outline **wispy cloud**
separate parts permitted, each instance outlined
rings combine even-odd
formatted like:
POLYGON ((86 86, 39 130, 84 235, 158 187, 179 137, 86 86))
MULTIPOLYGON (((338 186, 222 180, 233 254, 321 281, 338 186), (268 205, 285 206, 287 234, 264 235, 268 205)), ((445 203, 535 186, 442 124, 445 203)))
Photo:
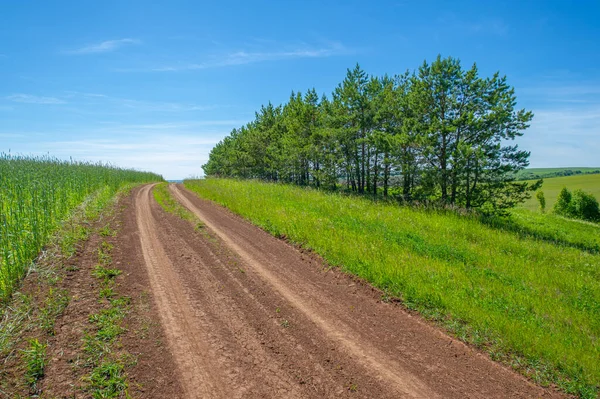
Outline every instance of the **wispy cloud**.
POLYGON ((600 143, 597 139, 600 135, 600 105, 580 107, 562 107, 558 109, 540 109, 535 111, 535 116, 531 126, 520 141, 522 147, 532 152, 531 159, 531 166, 535 167, 568 166, 588 166, 595 167, 600 166, 600 160, 597 155, 600 151, 600 143))
POLYGON ((6 97, 7 100, 19 103, 38 104, 47 104, 54 105, 67 103, 63 100, 55 97, 47 97, 25 94, 14 94, 6 97))
MULTIPOLYGON (((160 72, 170 72, 190 70, 198 70, 221 67, 242 65, 270 61, 288 60, 306 58, 322 58, 353 53, 352 51, 339 42, 330 42, 323 46, 312 46, 304 44, 290 48, 290 47, 278 50, 260 51, 254 51, 242 50, 230 52, 223 54, 210 56, 207 60, 197 63, 183 63, 161 66, 147 69, 147 71, 160 72)), ((136 71, 134 70, 120 70, 123 71, 136 71)))
POLYGON ((127 38, 122 38, 124 39, 109 40, 98 43, 88 45, 75 49, 64 51, 65 54, 71 54, 75 55, 82 54, 87 54, 102 53, 111 52, 128 45, 134 45, 141 44, 141 41, 137 39, 127 38))
POLYGON ((132 112, 132 110, 142 112, 174 112, 206 111, 215 109, 219 106, 210 104, 206 105, 182 102, 156 101, 150 101, 133 99, 129 98, 115 97, 98 93, 90 93, 75 91, 65 91, 63 97, 69 99, 71 103, 82 105, 102 105, 102 111, 109 111, 132 112))

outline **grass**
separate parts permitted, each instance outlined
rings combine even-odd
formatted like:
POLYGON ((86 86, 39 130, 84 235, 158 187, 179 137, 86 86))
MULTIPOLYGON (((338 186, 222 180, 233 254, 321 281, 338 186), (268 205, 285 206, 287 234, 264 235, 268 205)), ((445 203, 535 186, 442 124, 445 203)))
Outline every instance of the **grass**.
POLYGON ((600 253, 600 224, 571 219, 550 213, 545 214, 534 212, 521 208, 511 210, 511 216, 507 218, 496 218, 484 220, 485 223, 493 227, 512 232, 523 238, 534 238, 562 246, 566 246, 580 249, 593 253, 600 253))
POLYGON ((564 391, 588 398, 596 398, 600 386, 600 255, 593 250, 598 244, 592 227, 575 222, 550 218, 543 222, 533 214, 521 209, 510 219, 483 222, 476 217, 459 215, 446 211, 436 211, 395 206, 347 196, 288 186, 246 181, 207 179, 185 181, 186 187, 203 197, 221 203, 276 236, 284 236, 293 242, 320 254, 331 264, 365 279, 426 317, 435 320, 456 336, 485 350, 495 359, 503 361, 541 384, 557 383, 564 391), (573 236, 560 230, 565 226, 572 232, 582 230, 573 236))
POLYGON ((172 196, 168 188, 168 183, 158 183, 153 189, 153 195, 158 204, 167 212, 175 215, 179 217, 184 220, 191 221, 196 221, 197 219, 192 213, 182 206, 172 196))
MULTIPOLYGON (((0 302, 8 300, 34 260, 51 235, 60 228, 63 222, 69 218, 75 208, 99 191, 108 191, 112 197, 125 183, 139 183, 153 181, 161 181, 162 177, 149 173, 122 169, 100 164, 63 161, 47 157, 38 158, 0 154, 0 231, 0 302)), ((75 234, 72 240, 76 241, 81 238, 75 234)))
MULTIPOLYGON (((541 189, 544 193, 547 202, 546 206, 547 212, 551 211, 561 189, 565 187, 572 191, 576 189, 581 189, 592 194, 600 201, 600 174, 588 174, 584 175, 578 175, 563 177, 557 177, 544 179, 543 185, 541 189)), ((529 210, 539 212, 539 203, 534 197, 524 202, 523 207, 529 210)))

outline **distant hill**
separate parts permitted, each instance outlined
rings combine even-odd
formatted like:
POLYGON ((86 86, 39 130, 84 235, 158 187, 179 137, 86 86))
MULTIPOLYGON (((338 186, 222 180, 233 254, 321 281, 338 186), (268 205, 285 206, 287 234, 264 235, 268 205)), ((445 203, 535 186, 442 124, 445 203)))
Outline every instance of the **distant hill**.
POLYGON ((577 175, 592 174, 600 174, 600 167, 565 167, 561 168, 527 168, 517 174, 518 180, 531 180, 543 178, 561 177, 577 175))

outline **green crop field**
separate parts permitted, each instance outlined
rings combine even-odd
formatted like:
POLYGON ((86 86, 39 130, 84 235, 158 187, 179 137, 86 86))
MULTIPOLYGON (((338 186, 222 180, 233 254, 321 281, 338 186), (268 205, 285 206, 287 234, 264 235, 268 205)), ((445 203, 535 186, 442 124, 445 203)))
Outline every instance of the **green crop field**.
POLYGON ((283 185, 221 179, 187 180, 185 186, 203 197, 222 204, 275 235, 282 236, 320 254, 330 263, 367 280, 391 296, 400 298, 405 305, 440 323, 457 336, 484 349, 495 359, 501 360, 541 383, 555 382, 565 390, 589 398, 596 397, 600 383, 600 263, 599 245, 600 228, 548 215, 535 214, 522 209, 510 219, 483 220, 446 211, 434 211, 374 202, 368 199, 283 185))
MULTIPOLYGON (((582 175, 577 175, 562 177, 545 178, 541 191, 543 191, 547 202, 547 210, 551 210, 561 189, 565 187, 572 191, 576 189, 581 189, 592 194, 600 201, 600 174, 580 174, 582 175)), ((530 210, 539 211, 539 205, 534 196, 523 204, 524 207, 530 210)))
POLYGON ((51 234, 69 217, 71 211, 92 195, 100 192, 104 195, 115 194, 119 188, 128 183, 138 183, 163 180, 160 176, 149 173, 123 169, 97 164, 61 161, 46 157, 36 158, 0 154, 0 301, 8 299, 14 289, 51 234))

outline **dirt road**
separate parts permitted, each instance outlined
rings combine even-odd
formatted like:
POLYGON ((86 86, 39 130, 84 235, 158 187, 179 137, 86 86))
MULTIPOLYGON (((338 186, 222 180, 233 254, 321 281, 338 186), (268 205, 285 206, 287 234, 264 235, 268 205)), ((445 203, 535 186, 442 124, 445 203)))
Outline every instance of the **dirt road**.
POLYGON ((396 305, 380 302, 380 293, 367 285, 323 264, 316 256, 302 252, 255 227, 221 207, 197 197, 179 185, 170 185, 173 196, 205 223, 205 228, 195 228, 192 224, 164 212, 154 201, 149 185, 135 191, 135 218, 139 239, 132 254, 139 254, 138 262, 146 275, 182 389, 172 394, 188 398, 305 398, 336 397, 393 398, 458 398, 557 397, 557 393, 536 387, 520 376, 439 331, 396 305))

